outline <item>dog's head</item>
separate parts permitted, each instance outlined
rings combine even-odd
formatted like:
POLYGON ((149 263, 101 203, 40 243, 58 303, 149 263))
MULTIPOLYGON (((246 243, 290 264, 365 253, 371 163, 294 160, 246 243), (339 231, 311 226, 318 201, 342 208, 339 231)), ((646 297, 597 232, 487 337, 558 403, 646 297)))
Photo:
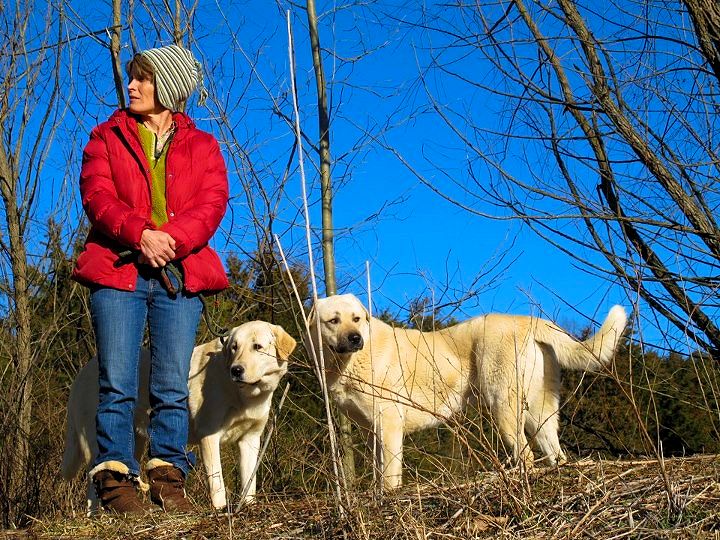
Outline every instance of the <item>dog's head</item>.
POLYGON ((369 336, 370 316, 367 310, 359 300, 353 294, 345 294, 319 299, 311 310, 308 318, 310 332, 314 342, 318 344, 318 323, 319 325, 319 340, 322 345, 338 355, 344 355, 359 351, 363 348, 369 336))
POLYGON ((223 350, 229 374, 232 380, 251 395, 257 395, 263 392, 274 391, 283 375, 287 372, 287 362, 290 355, 296 347, 296 341, 280 326, 261 321, 250 321, 232 329, 224 344, 223 350))

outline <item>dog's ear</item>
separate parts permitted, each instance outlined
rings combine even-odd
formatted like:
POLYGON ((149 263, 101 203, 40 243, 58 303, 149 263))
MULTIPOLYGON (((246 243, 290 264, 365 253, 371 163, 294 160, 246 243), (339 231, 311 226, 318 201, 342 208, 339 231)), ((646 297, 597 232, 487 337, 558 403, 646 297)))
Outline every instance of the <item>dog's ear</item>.
POLYGON ((274 325, 273 332, 276 338, 276 348, 278 357, 285 363, 296 347, 296 340, 291 336, 279 325, 274 325))

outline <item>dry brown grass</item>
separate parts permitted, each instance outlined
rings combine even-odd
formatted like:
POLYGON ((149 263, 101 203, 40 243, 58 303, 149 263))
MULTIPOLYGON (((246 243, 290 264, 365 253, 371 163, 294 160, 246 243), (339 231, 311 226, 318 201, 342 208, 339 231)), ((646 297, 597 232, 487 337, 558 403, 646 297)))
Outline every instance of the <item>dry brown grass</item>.
POLYGON ((684 538, 691 539, 720 538, 720 455, 666 459, 665 468, 672 484, 671 494, 665 489, 658 460, 612 461, 583 461, 558 468, 540 468, 525 474, 518 470, 481 473, 473 481, 462 483, 439 480, 434 483, 412 483, 380 500, 369 492, 354 492, 351 497, 354 502, 341 518, 331 494, 263 495, 256 504, 242 508, 232 516, 204 511, 181 516, 158 513, 139 519, 120 519, 105 515, 93 518, 58 516, 35 521, 28 530, 3 533, 8 538, 134 538, 155 540, 232 538, 253 540, 289 538, 411 539, 427 538, 450 539, 490 538, 520 539, 583 538, 618 539, 684 538))

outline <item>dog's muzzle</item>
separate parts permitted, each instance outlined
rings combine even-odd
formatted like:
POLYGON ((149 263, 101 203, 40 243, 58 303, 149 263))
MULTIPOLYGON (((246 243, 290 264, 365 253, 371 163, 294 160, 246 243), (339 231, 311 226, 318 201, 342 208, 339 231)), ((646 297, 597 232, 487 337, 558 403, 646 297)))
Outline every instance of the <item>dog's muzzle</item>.
POLYGON ((279 374, 281 377, 286 372, 286 368, 280 367, 267 371, 255 381, 250 381, 246 380, 245 368, 240 365, 230 366, 230 371, 231 379, 236 383, 245 386, 257 386, 268 377, 279 374))
POLYGON ((360 350, 364 347, 364 341, 362 337, 358 332, 352 332, 345 335, 343 339, 337 344, 336 351, 339 353, 349 353, 356 352, 360 350))

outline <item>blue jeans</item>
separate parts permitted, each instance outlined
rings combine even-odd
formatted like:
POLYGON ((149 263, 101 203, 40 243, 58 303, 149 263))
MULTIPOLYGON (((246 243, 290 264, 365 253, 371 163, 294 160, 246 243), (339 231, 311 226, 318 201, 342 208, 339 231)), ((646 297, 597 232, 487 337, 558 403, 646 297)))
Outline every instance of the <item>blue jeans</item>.
POLYGON ((132 475, 139 475, 140 467, 135 457, 134 415, 138 392, 139 358, 146 322, 149 328, 151 358, 149 392, 151 409, 149 431, 149 458, 157 458, 170 463, 181 469, 185 475, 194 463, 194 456, 186 449, 188 436, 188 381, 190 365, 202 304, 198 297, 181 294, 170 296, 157 278, 140 275, 135 291, 124 291, 103 287, 91 291, 91 312, 96 341, 99 370, 99 400, 96 418, 98 451, 93 467, 108 461, 124 462, 132 475))

